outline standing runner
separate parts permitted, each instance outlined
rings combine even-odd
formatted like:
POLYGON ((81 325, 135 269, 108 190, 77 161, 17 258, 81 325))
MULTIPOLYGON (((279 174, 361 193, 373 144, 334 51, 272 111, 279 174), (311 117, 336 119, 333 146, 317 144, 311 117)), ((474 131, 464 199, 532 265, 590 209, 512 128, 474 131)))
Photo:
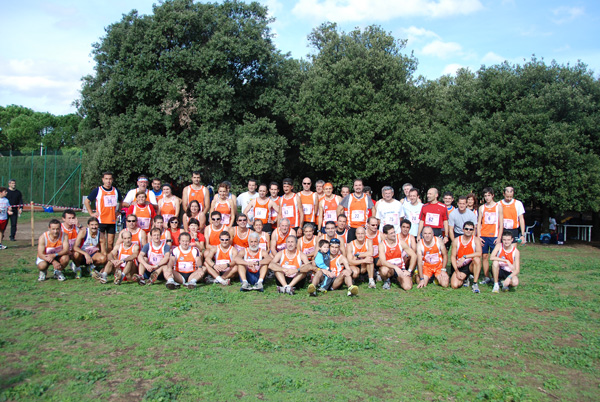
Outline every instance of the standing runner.
POLYGON ((102 186, 94 188, 84 201, 86 209, 91 216, 99 219, 99 229, 101 236, 101 240, 105 245, 108 254, 113 248, 116 230, 116 219, 120 209, 121 195, 117 189, 112 186, 113 180, 113 174, 110 172, 104 172, 102 176, 102 186), (96 211, 94 213, 91 205, 91 201, 95 202, 96 211))
POLYGON ((525 232, 526 228, 524 218, 525 210, 521 201, 514 199, 514 188, 508 185, 504 190, 504 198, 501 202, 503 211, 503 225, 504 229, 510 231, 513 235, 513 240, 516 242, 519 238, 522 245, 526 243, 526 234, 525 232))
POLYGON ((190 202, 195 199, 199 203, 201 212, 208 212, 210 199, 209 192, 207 188, 201 184, 201 175, 199 171, 193 171, 191 177, 192 183, 184 188, 182 192, 182 206, 183 210, 187 210, 190 202))
POLYGON ((312 185, 311 178, 305 177, 302 181, 303 190, 299 194, 300 200, 302 207, 304 216, 303 223, 309 222, 313 223, 316 228, 317 223, 318 201, 318 194, 311 191, 311 183, 312 185))
POLYGON ((350 228, 348 234, 348 241, 352 241, 356 238, 355 233, 356 227, 365 226, 368 218, 368 211, 373 208, 373 216, 376 216, 376 209, 370 197, 363 193, 364 186, 362 179, 355 179, 353 185, 355 192, 342 199, 341 203, 337 208, 337 216, 341 215, 347 209, 349 213, 346 214, 350 228))
POLYGON ((499 235, 502 231, 503 225, 503 210, 501 204, 494 201, 494 190, 490 187, 485 187, 483 192, 485 204, 479 207, 477 231, 481 242, 483 255, 482 262, 485 279, 479 284, 488 284, 492 281, 489 276, 489 255, 494 249, 496 245, 500 243, 499 235))
POLYGON ((275 211, 275 216, 277 216, 279 209, 278 203, 268 196, 266 184, 260 184, 258 191, 258 197, 251 200, 243 211, 243 213, 247 215, 251 213, 253 217, 253 221, 260 220, 263 224, 263 229, 269 233, 272 233, 272 218, 271 211, 275 211))
POLYGON ((323 187, 324 191, 324 197, 319 201, 318 214, 318 228, 320 232, 322 230, 326 222, 330 221, 337 222, 337 208, 340 203, 342 199, 340 196, 333 194, 333 185, 330 183, 325 183, 323 187))

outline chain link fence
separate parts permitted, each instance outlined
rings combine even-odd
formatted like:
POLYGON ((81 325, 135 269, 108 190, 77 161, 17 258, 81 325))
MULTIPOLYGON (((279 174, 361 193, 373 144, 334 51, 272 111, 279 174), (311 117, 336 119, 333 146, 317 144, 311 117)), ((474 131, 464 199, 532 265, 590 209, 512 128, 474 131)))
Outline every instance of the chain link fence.
POLYGON ((81 184, 82 176, 81 166, 82 162, 82 151, 76 150, 49 150, 44 148, 30 153, 15 151, 0 151, 0 185, 7 187, 10 179, 16 180, 16 186, 22 193, 25 204, 31 201, 37 204, 51 205, 75 208, 81 208, 82 204, 81 184))

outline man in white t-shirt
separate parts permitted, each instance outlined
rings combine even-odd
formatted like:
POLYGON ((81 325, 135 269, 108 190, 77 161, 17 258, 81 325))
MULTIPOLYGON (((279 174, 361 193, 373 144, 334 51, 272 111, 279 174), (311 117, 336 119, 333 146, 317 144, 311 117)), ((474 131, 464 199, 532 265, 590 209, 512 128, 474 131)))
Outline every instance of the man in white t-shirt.
POLYGON ((411 221, 411 228, 409 234, 416 237, 418 234, 419 218, 423 204, 419 201, 418 190, 415 188, 410 188, 408 196, 408 202, 403 202, 403 214, 405 218, 411 221))
POLYGON ((400 233, 400 223, 404 215, 404 210, 401 202, 394 198, 394 189, 390 186, 386 186, 382 188, 382 194, 383 198, 376 203, 376 217, 380 222, 380 230, 383 230, 383 226, 388 225, 386 224, 393 225, 396 233, 400 233))
POLYGON ((147 199, 154 208, 156 212, 158 208, 158 203, 156 197, 154 193, 148 189, 149 181, 147 176, 142 175, 137 178, 137 188, 130 190, 125 197, 122 203, 122 208, 127 208, 136 200, 136 196, 138 192, 142 192, 146 193, 147 199))
MULTIPOLYGON (((244 211, 246 207, 250 202, 250 201, 259 197, 257 190, 258 185, 257 180, 253 179, 249 179, 247 187, 248 191, 240 194, 237 198, 237 206, 241 208, 242 211, 244 211)), ((252 218, 251 220, 253 220, 253 216, 252 218)))

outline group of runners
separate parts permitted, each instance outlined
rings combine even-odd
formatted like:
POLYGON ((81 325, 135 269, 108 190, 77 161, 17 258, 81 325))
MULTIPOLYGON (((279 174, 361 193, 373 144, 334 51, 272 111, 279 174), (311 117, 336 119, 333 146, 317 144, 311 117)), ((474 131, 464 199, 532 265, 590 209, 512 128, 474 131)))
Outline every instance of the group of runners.
POLYGON ((295 193, 292 179, 284 179, 280 189, 279 183, 261 184, 249 179, 247 191, 237 196, 233 195, 228 182, 220 183, 212 201, 208 188, 202 184, 200 172, 192 172, 191 184, 183 189, 181 198, 174 195, 170 185, 140 175, 136 187, 123 196, 113 185, 113 175, 107 172, 102 175, 102 185, 93 189, 85 201, 85 206, 90 215, 85 228, 81 228, 74 210, 65 210, 61 221, 51 219, 48 230, 39 237, 36 263, 39 270, 39 281, 46 280, 48 269, 52 265, 55 279, 65 280, 64 270, 70 267, 79 279, 85 266, 98 282, 120 284, 125 281, 147 285, 163 280, 168 289, 195 288, 200 283, 214 283, 226 286, 239 279, 242 291, 264 291, 264 280, 273 276, 279 292, 290 294, 305 286, 311 296, 346 286, 349 297, 358 294, 357 282, 364 281, 372 289, 381 280, 383 289, 390 289, 393 283, 406 290, 426 287, 431 283, 456 289, 471 286, 473 292, 480 293, 479 284, 493 284, 492 292, 506 291, 519 284, 520 255, 516 245, 525 243, 524 207, 522 203, 514 198, 514 188, 506 187, 503 191, 503 200, 495 201, 493 188, 483 189, 484 203, 478 207, 475 193, 453 199, 452 193, 445 193, 440 203, 438 189, 432 188, 427 191, 425 205, 419 199, 419 191, 408 182, 403 186, 400 200, 394 198, 394 188, 387 186, 382 189, 382 198, 374 204, 369 188, 359 179, 354 180, 352 188, 343 185, 339 196, 333 193, 333 184, 318 180, 312 192, 312 181, 309 177, 302 179, 302 190, 295 193), (117 234, 116 223, 122 209, 126 211, 125 227, 117 234))

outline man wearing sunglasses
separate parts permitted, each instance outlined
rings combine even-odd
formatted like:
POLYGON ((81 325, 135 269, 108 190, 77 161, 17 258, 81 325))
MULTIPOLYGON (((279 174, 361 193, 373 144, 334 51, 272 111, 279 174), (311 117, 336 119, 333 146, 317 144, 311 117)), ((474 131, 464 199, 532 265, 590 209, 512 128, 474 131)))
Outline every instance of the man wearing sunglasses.
POLYGON ((123 241, 123 233, 127 232, 131 233, 132 237, 132 243, 136 244, 141 249, 147 242, 147 238, 146 234, 142 229, 138 227, 138 220, 136 215, 131 214, 126 217, 126 227, 119 233, 117 241, 115 244, 116 249, 123 241))
POLYGON ((235 262, 235 259, 237 255, 235 248, 231 245, 231 238, 230 233, 225 230, 219 234, 219 245, 208 250, 204 265, 207 271, 214 279, 214 281, 224 286, 230 285, 231 280, 238 276, 238 268, 235 262))
MULTIPOLYGON (((451 287, 456 290, 462 286, 469 286, 469 275, 473 274, 474 280, 472 291, 479 294, 478 282, 481 266, 481 261, 482 253, 480 241, 475 236, 475 225, 472 221, 468 221, 463 224, 462 230, 463 234, 455 237, 452 244, 451 259, 452 268, 451 287)), ((466 208, 466 197, 460 197, 464 199, 464 203, 466 208)), ((459 200, 459 209, 460 207, 460 198, 459 200)))
POLYGON ((228 230, 231 236, 233 245, 238 253, 244 249, 248 248, 248 236, 250 231, 247 226, 248 222, 248 217, 244 214, 240 214, 236 220, 237 226, 232 227, 228 230))

